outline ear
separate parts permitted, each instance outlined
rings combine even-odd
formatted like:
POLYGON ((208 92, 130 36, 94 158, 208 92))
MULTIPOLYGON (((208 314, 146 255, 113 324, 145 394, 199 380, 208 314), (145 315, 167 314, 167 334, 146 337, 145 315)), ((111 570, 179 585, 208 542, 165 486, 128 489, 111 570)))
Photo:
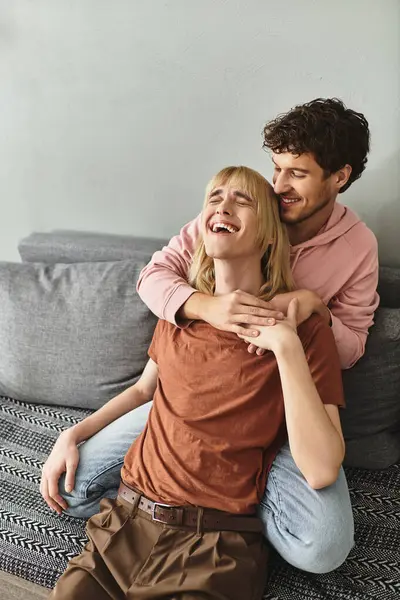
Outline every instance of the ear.
POLYGON ((352 167, 348 164, 346 164, 346 165, 335 173, 334 176, 335 187, 339 190, 347 183, 352 171, 352 167))

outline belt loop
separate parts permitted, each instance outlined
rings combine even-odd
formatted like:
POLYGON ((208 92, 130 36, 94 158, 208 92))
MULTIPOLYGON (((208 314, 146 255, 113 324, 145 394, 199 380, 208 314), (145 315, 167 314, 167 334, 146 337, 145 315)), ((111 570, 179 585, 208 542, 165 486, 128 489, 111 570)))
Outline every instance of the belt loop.
POLYGON ((133 501, 133 506, 131 512, 131 518, 133 518, 136 516, 138 509, 138 508, 142 495, 141 493, 135 492, 136 494, 136 496, 133 501))
POLYGON ((196 533, 197 537, 201 538, 203 534, 203 524, 204 508, 202 507, 198 507, 197 510, 197 529, 196 533))

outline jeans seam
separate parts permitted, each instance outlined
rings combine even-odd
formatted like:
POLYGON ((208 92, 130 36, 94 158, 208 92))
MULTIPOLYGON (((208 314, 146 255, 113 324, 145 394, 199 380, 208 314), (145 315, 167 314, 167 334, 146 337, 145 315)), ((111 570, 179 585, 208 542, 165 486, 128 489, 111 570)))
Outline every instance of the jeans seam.
MULTIPOLYGON (((269 478, 274 489, 274 493, 277 500, 277 511, 275 511, 275 519, 279 522, 280 526, 282 523, 282 501, 280 493, 278 484, 277 483, 273 472, 274 468, 275 467, 272 467, 269 474, 269 478)), ((262 502, 262 503, 268 511, 268 506, 262 502)), ((267 484, 267 489, 268 487, 268 482, 267 484)))
POLYGON ((88 500, 88 491, 91 485, 93 484, 94 480, 102 476, 108 471, 114 468, 118 465, 122 465, 124 464, 124 460, 119 460, 114 463, 110 465, 105 469, 102 471, 97 472, 87 483, 83 481, 84 491, 84 498, 88 500))

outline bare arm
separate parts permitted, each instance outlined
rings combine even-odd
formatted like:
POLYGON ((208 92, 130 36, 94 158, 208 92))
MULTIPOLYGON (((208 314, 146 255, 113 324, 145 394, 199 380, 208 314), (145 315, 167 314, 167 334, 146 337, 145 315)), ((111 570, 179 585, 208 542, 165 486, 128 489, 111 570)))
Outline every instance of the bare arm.
MULTIPOLYGON (((275 354, 280 374, 285 408, 285 414, 290 446, 294 461, 310 485, 316 489, 328 486, 336 480, 344 455, 344 444, 337 407, 332 404, 323 404, 309 367, 301 341, 296 332, 297 310, 298 300, 294 298, 289 305, 287 318, 273 327, 262 328, 257 343, 266 350, 272 350, 275 354)), ((328 365, 335 379, 328 379, 324 385, 327 390, 331 382, 339 385, 331 386, 339 390, 338 394, 342 394, 340 368, 334 341, 329 330, 330 349, 335 351, 327 355, 324 372, 326 377, 328 365), (336 362, 330 359, 336 357, 336 362)), ((316 348, 316 353, 320 356, 324 349, 316 348)))
POLYGON ((285 413, 290 447, 295 462, 312 488, 319 489, 328 486, 336 481, 344 456, 345 449, 337 406, 323 404, 313 381, 300 339, 294 334, 286 339, 279 349, 275 353, 280 374, 285 406, 285 413))
POLYGON ((67 493, 73 490, 76 470, 79 462, 79 455, 78 444, 88 439, 121 416, 144 404, 152 399, 157 385, 158 371, 157 365, 150 358, 138 382, 108 402, 100 409, 79 423, 61 433, 54 446, 43 468, 40 486, 40 490, 47 504, 59 514, 69 506, 59 493, 58 484, 61 475, 66 472, 65 486, 67 493))
POLYGON ((139 380, 132 386, 106 403, 104 406, 74 426, 67 430, 68 434, 77 444, 88 439, 121 416, 142 405, 152 400, 157 384, 158 368, 152 359, 149 359, 139 380))

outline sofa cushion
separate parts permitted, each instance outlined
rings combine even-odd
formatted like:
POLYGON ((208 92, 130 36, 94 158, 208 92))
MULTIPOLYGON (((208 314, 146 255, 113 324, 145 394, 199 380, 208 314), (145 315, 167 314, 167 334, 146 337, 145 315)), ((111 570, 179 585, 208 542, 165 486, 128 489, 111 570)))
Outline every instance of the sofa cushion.
POLYGON ((137 380, 147 360, 147 349, 150 343, 156 320, 137 295, 136 284, 140 271, 149 260, 149 255, 142 260, 49 265, 30 263, 0 263, 0 393, 21 400, 96 409, 137 380))
POLYGON ((384 468, 400 460, 400 308, 392 308, 380 307, 375 314, 375 324, 370 331, 365 354, 352 369, 343 372, 343 378, 347 407, 341 414, 343 430, 346 441, 346 465, 368 468, 384 468))
POLYGON ((379 270, 379 277, 378 292, 380 296, 380 305, 384 307, 396 308, 400 308, 400 267, 381 266, 379 270))
POLYGON ((66 263, 100 261, 112 261, 130 259, 149 259, 152 254, 166 244, 166 240, 102 233, 59 230, 51 232, 39 233, 33 233, 20 241, 18 247, 21 258, 25 262, 66 263))

